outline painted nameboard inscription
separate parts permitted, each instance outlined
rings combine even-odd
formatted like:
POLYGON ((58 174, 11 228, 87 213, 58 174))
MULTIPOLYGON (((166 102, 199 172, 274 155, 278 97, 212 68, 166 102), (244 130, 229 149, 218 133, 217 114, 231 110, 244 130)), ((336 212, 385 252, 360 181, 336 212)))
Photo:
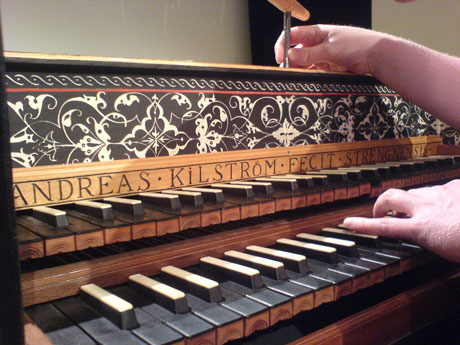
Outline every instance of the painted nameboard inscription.
POLYGON ((413 157, 425 156, 427 152, 427 143, 422 144, 411 144, 341 151, 294 155, 290 155, 257 159, 246 159, 227 161, 223 160, 204 164, 195 164, 184 166, 171 166, 159 168, 122 171, 67 177, 63 176, 53 179, 35 180, 17 182, 13 184, 16 209, 28 208, 39 205, 48 205, 68 203, 85 199, 95 199, 118 195, 134 195, 142 192, 181 188, 188 186, 208 185, 213 183, 290 173, 363 164, 371 164, 376 162, 406 159, 413 157))

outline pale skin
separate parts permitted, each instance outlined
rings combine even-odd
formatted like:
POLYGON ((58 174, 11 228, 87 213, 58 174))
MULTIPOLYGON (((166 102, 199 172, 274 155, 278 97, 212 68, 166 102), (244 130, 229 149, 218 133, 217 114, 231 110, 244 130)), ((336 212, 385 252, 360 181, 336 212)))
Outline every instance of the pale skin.
MULTIPOLYGON (((360 74, 370 74, 409 100, 443 121, 460 129, 460 59, 430 49, 403 39, 374 31, 352 27, 325 25, 294 27, 291 32, 291 44, 296 47, 289 49, 290 66, 304 68, 314 68, 332 71, 344 71, 360 74)), ((449 260, 460 262, 460 180, 456 180, 441 186, 420 188, 407 191, 392 189, 385 192, 377 200, 374 206, 374 219, 358 218, 346 218, 343 223, 350 229, 362 232, 411 240, 449 260), (398 218, 382 218, 389 210, 408 217, 398 218)), ((281 63, 284 52, 284 37, 282 34, 275 45, 276 62, 281 63)))

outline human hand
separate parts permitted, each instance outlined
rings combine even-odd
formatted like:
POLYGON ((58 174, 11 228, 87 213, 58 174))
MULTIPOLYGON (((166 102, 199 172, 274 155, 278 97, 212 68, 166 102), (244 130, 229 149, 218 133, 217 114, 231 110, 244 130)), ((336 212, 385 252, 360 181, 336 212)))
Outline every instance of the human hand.
POLYGON ((439 255, 451 261, 460 262, 460 180, 454 180, 444 185, 414 189, 407 191, 391 189, 382 194, 377 200, 374 206, 374 219, 351 217, 344 220, 344 225, 351 230, 386 237, 392 237, 410 240, 439 255), (383 218, 389 210, 401 214, 407 215, 407 218, 383 218))
MULTIPOLYGON (((291 29, 290 42, 294 47, 289 50, 290 67, 309 68, 316 68, 331 71, 346 71, 361 74, 372 73, 373 66, 370 58, 371 50, 385 34, 360 28, 344 26, 324 25, 295 27, 291 29)), ((282 63, 284 54, 284 34, 281 34, 275 45, 275 55, 277 63, 282 63)))

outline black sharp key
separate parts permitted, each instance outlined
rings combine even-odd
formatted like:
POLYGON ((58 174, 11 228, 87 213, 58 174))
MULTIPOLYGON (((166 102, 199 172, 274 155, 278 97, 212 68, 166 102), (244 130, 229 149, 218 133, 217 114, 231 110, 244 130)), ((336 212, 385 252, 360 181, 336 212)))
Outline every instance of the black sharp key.
POLYGON ((174 190, 165 190, 167 191, 162 191, 162 193, 172 195, 176 195, 180 198, 181 205, 188 204, 193 206, 194 207, 202 207, 203 205, 203 198, 201 192, 192 191, 174 190))
POLYGON ((97 231, 104 229, 125 226, 130 225, 119 220, 113 217, 114 216, 113 211, 110 204, 102 204, 109 207, 107 213, 112 215, 107 218, 101 218, 90 213, 78 211, 76 205, 74 210, 70 208, 65 210, 68 215, 70 225, 68 229, 77 234, 82 233, 97 231))
POLYGON ((139 200, 125 198, 113 197, 103 199, 104 202, 110 204, 114 210, 121 212, 126 213, 134 217, 140 217, 144 216, 144 209, 141 201, 139 200))
POLYGON ((179 210, 181 207, 180 198, 176 195, 172 195, 161 193, 152 193, 149 192, 145 193, 140 193, 139 196, 142 202, 147 204, 151 204, 157 206, 167 209, 174 210, 179 210))
POLYGON ((377 168, 380 176, 382 178, 390 178, 391 176, 391 170, 389 166, 385 166, 379 165, 381 166, 371 165, 361 165, 360 167, 365 169, 368 168, 377 168))
POLYGON ((224 253, 224 259, 228 261, 237 263, 242 265, 251 267, 259 271, 263 275, 275 280, 286 280, 287 278, 283 263, 272 259, 262 258, 264 257, 244 253, 232 250, 231 250, 224 253))
MULTIPOLYGON (((219 304, 244 317, 247 318, 268 310, 268 307, 252 300, 246 297, 225 288, 220 288, 224 299, 219 304)), ((203 270, 198 267, 193 267, 186 270, 190 271, 189 272, 200 275, 205 275, 203 270)))
POLYGON ((303 241, 330 246, 336 249, 339 255, 339 258, 344 264, 362 268, 373 272, 380 271, 381 278, 379 280, 384 278, 383 273, 383 268, 386 264, 383 262, 379 262, 372 260, 365 260, 366 256, 366 253, 359 253, 358 248, 353 241, 346 240, 310 234, 301 233, 296 235, 296 238, 303 241))
MULTIPOLYGON (((196 294, 187 291, 187 290, 195 292, 194 289, 190 289, 184 290, 187 302, 190 308, 192 313, 203 319, 216 327, 222 327, 226 325, 237 321, 241 319, 241 316, 226 308, 217 303, 223 300, 220 289, 219 287, 220 299, 216 302, 210 302, 201 298, 202 293, 196 294)), ((169 269, 167 273, 174 275, 174 277, 192 281, 200 286, 209 285, 206 283, 217 283, 199 275, 180 269, 173 268, 174 270, 169 269)), ((173 281, 177 283, 178 286, 184 286, 183 282, 178 282, 177 278, 173 281)), ((155 278, 161 280, 164 275, 155 278)), ((190 287, 187 283, 186 288, 190 287)))
POLYGON ((222 191, 223 190, 210 188, 191 187, 187 187, 182 189, 184 191, 198 192, 201 193, 203 198, 205 202, 215 203, 216 204, 223 203, 224 201, 224 195, 222 191))
POLYGON ((384 167, 388 167, 390 170, 391 176, 396 177, 401 177, 401 173, 402 175, 404 172, 400 164, 396 162, 379 162, 374 164, 378 167, 382 166, 384 167))
MULTIPOLYGON (((152 300, 147 296, 141 294, 125 285, 112 288, 112 291, 134 305, 136 313, 139 311, 145 313, 169 327, 176 332, 187 338, 193 338, 205 333, 213 330, 214 328, 211 324, 194 315, 190 312, 179 314, 174 313, 163 307, 152 300)), ((148 319, 144 322, 140 320, 141 327, 132 331, 136 334, 144 327, 149 326, 152 322, 148 319)), ((154 336, 159 336, 158 334, 154 334, 154 336)))
POLYGON ((352 232, 348 230, 343 229, 339 228, 327 227, 322 229, 322 233, 326 236, 332 236, 334 237, 353 241, 359 245, 375 248, 381 248, 382 244, 378 237, 374 235, 361 234, 352 232))
POLYGON ((283 178, 294 179, 296 180, 299 187, 299 188, 306 189, 310 189, 314 187, 314 184, 313 179, 311 176, 296 174, 285 174, 287 175, 279 176, 275 176, 278 178, 283 178))
MULTIPOLYGON (((404 242, 397 240, 390 239, 378 238, 379 244, 376 251, 380 253, 401 258, 401 259, 409 257, 422 252, 424 250, 417 246, 415 247, 409 244, 404 244, 404 242)), ((350 232, 343 224, 339 224, 339 228, 350 232)))
POLYGON ((96 343, 84 332, 76 325, 72 322, 54 306, 49 303, 32 306, 26 309, 26 313, 49 338, 56 345, 96 345, 96 343))
POLYGON ((66 213, 64 211, 44 206, 33 207, 33 215, 34 217, 55 227, 64 227, 69 225, 66 213))
POLYGON ((140 274, 129 276, 129 284, 131 288, 146 296, 152 298, 155 302, 174 313, 179 314, 185 313, 189 311, 189 309, 185 295, 182 291, 176 289, 150 278, 140 274))
POLYGON ((341 228, 329 228, 324 228, 322 234, 335 237, 354 240, 358 245, 358 250, 361 258, 364 260, 385 265, 385 275, 390 276, 395 274, 400 271, 400 261, 408 257, 407 253, 397 251, 390 249, 386 246, 383 243, 377 236, 357 233, 341 228))
MULTIPOLYGON (((311 288, 302 287, 297 284, 293 284, 287 280, 287 276, 282 262, 258 256, 231 250, 224 253, 224 257, 226 260, 234 262, 257 269, 261 274, 263 283, 267 288, 295 299, 313 293, 311 288)), ((294 304, 297 310, 298 305, 297 300, 294 300, 294 304)))
POLYGON ((235 281, 242 285, 246 286, 251 289, 263 288, 263 283, 259 271, 251 268, 230 262, 212 257, 207 256, 200 259, 200 265, 203 269, 210 270, 222 275, 226 276, 227 278, 235 281))
POLYGON ((311 176, 315 178, 315 180, 314 178, 315 183, 319 183, 319 179, 320 179, 324 182, 324 177, 328 182, 328 184, 332 183, 336 183, 341 184, 344 182, 348 182, 348 176, 346 173, 342 173, 339 171, 335 170, 332 170, 328 171, 309 171, 307 172, 307 176, 311 176))
POLYGON ((93 284, 89 284, 80 287, 80 294, 82 299, 116 325, 122 330, 135 328, 139 325, 135 316, 133 306, 128 302, 93 284))
POLYGON ((314 186, 321 187, 329 186, 329 183, 327 175, 322 174, 318 174, 314 172, 307 171, 305 176, 309 177, 312 179, 314 186))
POLYGON ((305 233, 301 233, 296 235, 296 239, 301 241, 318 244, 320 245, 332 247, 336 249, 338 254, 351 257, 360 257, 356 246, 354 242, 349 240, 338 239, 334 238, 305 233))
POLYGON ((270 183, 276 188, 282 189, 287 191, 294 192, 299 190, 299 187, 296 179, 288 178, 284 178, 270 177, 268 178, 256 178, 255 181, 262 182, 268 182, 270 183))
POLYGON ((360 166, 356 167, 339 167, 339 170, 348 171, 359 171, 363 179, 378 180, 382 179, 381 178, 380 173, 378 167, 368 166, 360 166))
POLYGON ((339 263, 339 259, 335 248, 325 246, 288 239, 277 239, 277 247, 285 250, 306 256, 306 257, 333 264, 339 263))
POLYGON ((323 274, 326 269, 331 272, 334 272, 354 278, 358 278, 369 272, 368 270, 362 268, 344 264, 340 260, 335 248, 288 239, 278 239, 276 246, 287 251, 291 251, 306 256, 308 260, 310 269, 315 273, 320 272, 323 274))
POLYGON ((337 170, 348 173, 347 174, 349 182, 350 181, 356 182, 360 182, 364 180, 366 180, 363 175, 362 172, 362 170, 351 167, 350 168, 342 169, 342 167, 341 167, 337 170))
POLYGON ((331 276, 327 271, 325 275, 316 270, 316 278, 307 274, 311 273, 305 256, 287 251, 257 246, 248 246, 246 249, 247 252, 281 261, 286 267, 288 269, 287 274, 290 281, 315 289, 320 289, 325 288, 333 283, 339 283, 343 281, 349 280, 349 276, 338 276, 333 272, 331 276), (322 279, 318 278, 319 275, 322 279), (289 274, 291 272, 294 274, 289 274))
POLYGON ((75 203, 75 210, 77 211, 94 217, 105 221, 114 219, 112 207, 110 204, 90 201, 79 201, 75 203))
POLYGON ((273 308, 291 300, 289 297, 275 292, 264 287, 263 285, 259 288, 252 289, 245 285, 238 283, 238 280, 233 280, 225 271, 217 270, 211 265, 204 264, 200 261, 200 274, 208 277, 219 282, 222 290, 226 290, 227 289, 268 307, 273 308))
POLYGON ((179 268, 172 266, 166 266, 161 269, 161 277, 169 284, 173 286, 197 296, 208 302, 220 302, 223 298, 218 283, 209 279, 191 273, 179 268))
POLYGON ((247 199, 253 199, 254 197, 254 192, 251 186, 218 183, 219 184, 213 184, 209 187, 216 189, 220 189, 224 192, 224 196, 228 194, 228 195, 241 197, 247 199))
POLYGON ((306 258, 305 256, 293 253, 254 245, 246 247, 246 252, 255 255, 265 257, 269 259, 276 260, 282 262, 287 269, 303 275, 306 275, 309 271, 306 258))
MULTIPOLYGON (((301 285, 309 289, 316 290, 330 289, 332 285, 332 282, 309 276, 310 270, 307 264, 307 261, 305 256, 285 251, 284 251, 254 245, 246 247, 246 252, 256 255, 283 262, 286 268, 286 273, 290 282, 301 285)), ((349 277, 343 277, 345 281, 349 277)), ((320 301, 316 304, 319 305, 320 301)))
POLYGON ((153 316, 147 313, 140 308, 151 303, 144 295, 138 293, 125 285, 113 287, 110 291, 128 301, 135 306, 135 312, 140 325, 141 326, 138 328, 131 331, 147 343, 154 345, 159 344, 163 345, 176 343, 184 338, 181 334, 169 327, 153 316))
POLYGON ((274 191, 273 189, 273 185, 269 182, 263 181, 265 182, 259 181, 232 181, 231 184, 249 186, 251 186, 255 194, 259 196, 269 196, 273 195, 274 191))
POLYGON ((307 174, 314 174, 325 175, 327 176, 330 183, 332 183, 345 184, 349 182, 349 177, 348 172, 344 171, 328 169, 324 169, 317 172, 310 172, 307 174))

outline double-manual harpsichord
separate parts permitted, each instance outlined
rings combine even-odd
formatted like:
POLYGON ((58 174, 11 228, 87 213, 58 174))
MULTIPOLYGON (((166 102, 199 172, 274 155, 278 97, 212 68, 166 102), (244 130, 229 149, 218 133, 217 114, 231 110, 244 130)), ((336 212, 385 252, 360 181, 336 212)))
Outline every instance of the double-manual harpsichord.
POLYGON ((371 216, 373 199, 388 188, 405 188, 442 182, 460 175, 458 156, 437 156, 440 143, 432 117, 371 77, 260 67, 9 53, 6 62, 7 117, 13 174, 11 188, 21 270, 21 283, 27 344, 214 344, 255 342, 321 344, 342 342, 357 344, 390 343, 456 308, 459 296, 450 288, 457 279, 455 268, 437 260, 415 244, 354 233, 340 225, 346 216, 371 216), (382 322, 388 331, 377 332, 382 322))

